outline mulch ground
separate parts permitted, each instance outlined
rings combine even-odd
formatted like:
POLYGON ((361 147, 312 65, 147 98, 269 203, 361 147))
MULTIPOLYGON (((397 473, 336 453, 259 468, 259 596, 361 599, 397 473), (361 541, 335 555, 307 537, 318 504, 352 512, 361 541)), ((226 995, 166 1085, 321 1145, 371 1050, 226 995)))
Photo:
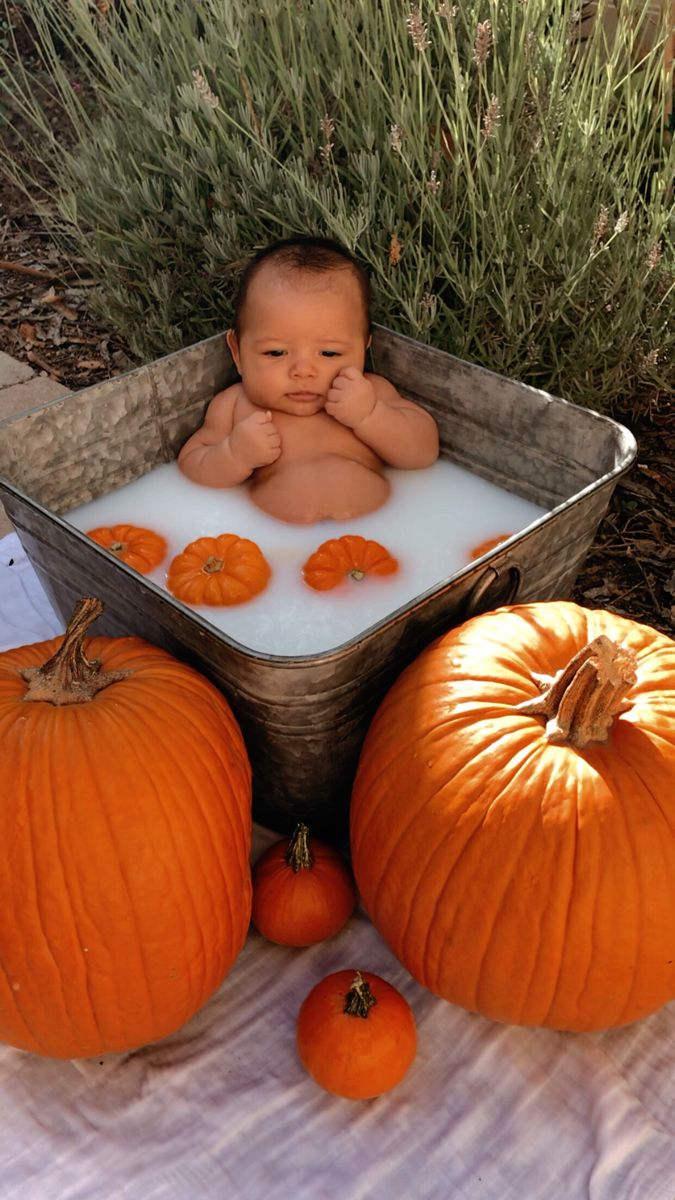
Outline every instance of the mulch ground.
MULTIPOLYGON (((82 275, 82 265, 58 250, 29 201, 0 177, 0 349, 74 390, 123 372, 134 365, 122 340, 96 317, 91 302, 93 281, 82 275)), ((673 394, 652 397, 649 402, 627 401, 624 412, 613 414, 631 429, 639 445, 638 463, 616 489, 610 507, 579 576, 573 598, 590 608, 602 607, 647 624, 673 637, 675 631, 675 400, 673 394)))

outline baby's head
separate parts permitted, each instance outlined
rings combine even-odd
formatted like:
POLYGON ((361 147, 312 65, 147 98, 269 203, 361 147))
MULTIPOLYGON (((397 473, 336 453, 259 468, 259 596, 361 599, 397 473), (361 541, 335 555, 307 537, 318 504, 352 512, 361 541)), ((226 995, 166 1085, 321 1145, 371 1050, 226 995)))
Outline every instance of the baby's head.
POLYGON ((365 271, 342 246, 326 239, 297 237, 275 243, 259 252, 249 264, 242 279, 236 308, 234 328, 229 331, 226 339, 249 399, 256 407, 308 416, 323 408, 337 373, 348 367, 364 370, 366 352, 370 342, 369 285, 365 271))
POLYGON ((235 304, 233 327, 236 338, 240 340, 245 324, 256 319, 255 303, 259 289, 254 283, 265 285, 272 281, 316 289, 320 292, 333 284, 338 287, 353 289, 361 308, 365 340, 370 341, 370 313, 371 295, 369 279, 363 267, 353 255, 338 242, 327 238, 298 235, 274 242, 257 252, 249 261, 241 278, 235 304))

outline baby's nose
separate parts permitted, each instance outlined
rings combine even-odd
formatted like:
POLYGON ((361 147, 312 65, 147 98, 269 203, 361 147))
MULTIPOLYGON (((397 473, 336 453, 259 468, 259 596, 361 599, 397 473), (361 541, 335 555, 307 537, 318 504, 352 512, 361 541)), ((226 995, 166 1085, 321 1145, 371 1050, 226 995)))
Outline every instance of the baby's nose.
POLYGON ((311 356, 303 354, 297 354, 293 360, 291 368, 292 372, 295 376, 307 376, 314 374, 314 365, 311 356))

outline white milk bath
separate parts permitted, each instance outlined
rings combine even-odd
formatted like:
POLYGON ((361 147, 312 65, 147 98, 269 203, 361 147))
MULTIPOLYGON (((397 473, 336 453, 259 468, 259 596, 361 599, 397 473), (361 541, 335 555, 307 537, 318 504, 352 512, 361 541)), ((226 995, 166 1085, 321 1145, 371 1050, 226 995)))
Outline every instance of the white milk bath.
POLYGON ((229 607, 189 607, 247 649, 284 656, 315 655, 337 647, 447 579, 468 563, 472 549, 487 538, 519 532, 543 516, 546 511, 442 459, 430 468, 412 471, 388 470, 392 486, 391 498, 380 510, 347 522, 324 521, 312 526, 292 526, 261 513, 250 501, 245 486, 224 490, 202 487, 183 477, 175 463, 160 466, 138 480, 68 513, 67 520, 83 533, 96 527, 126 523, 149 528, 163 535, 169 544, 166 560, 146 578, 165 588, 166 570, 172 558, 199 537, 231 533, 256 541, 270 565, 273 574, 265 591, 244 605, 229 607), (399 560, 399 570, 393 576, 346 582, 332 591, 318 593, 305 584, 300 573, 305 560, 323 541, 349 532, 380 542, 399 560))

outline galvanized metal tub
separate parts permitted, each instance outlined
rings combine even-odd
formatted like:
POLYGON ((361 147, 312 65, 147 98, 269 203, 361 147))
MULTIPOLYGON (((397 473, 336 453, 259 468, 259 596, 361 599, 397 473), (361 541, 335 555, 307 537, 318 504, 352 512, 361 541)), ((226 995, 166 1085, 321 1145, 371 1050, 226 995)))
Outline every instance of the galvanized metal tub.
POLYGON ((508 602, 555 599, 568 596, 619 478, 630 468, 637 450, 632 435, 615 421, 378 327, 372 349, 373 367, 433 414, 439 426, 442 456, 550 511, 531 526, 336 649, 312 656, 277 656, 245 648, 110 555, 67 522, 62 515, 176 458, 179 448, 201 420, 212 395, 236 377, 224 336, 218 335, 114 379, 52 401, 20 417, 0 423, 0 496, 51 602, 65 620, 81 595, 99 595, 107 607, 94 632, 143 636, 200 669, 225 693, 241 724, 254 768, 254 814, 259 821, 284 832, 301 818, 325 836, 338 837, 345 831, 351 782, 361 744, 374 709, 398 673, 436 635, 474 613, 508 602))

